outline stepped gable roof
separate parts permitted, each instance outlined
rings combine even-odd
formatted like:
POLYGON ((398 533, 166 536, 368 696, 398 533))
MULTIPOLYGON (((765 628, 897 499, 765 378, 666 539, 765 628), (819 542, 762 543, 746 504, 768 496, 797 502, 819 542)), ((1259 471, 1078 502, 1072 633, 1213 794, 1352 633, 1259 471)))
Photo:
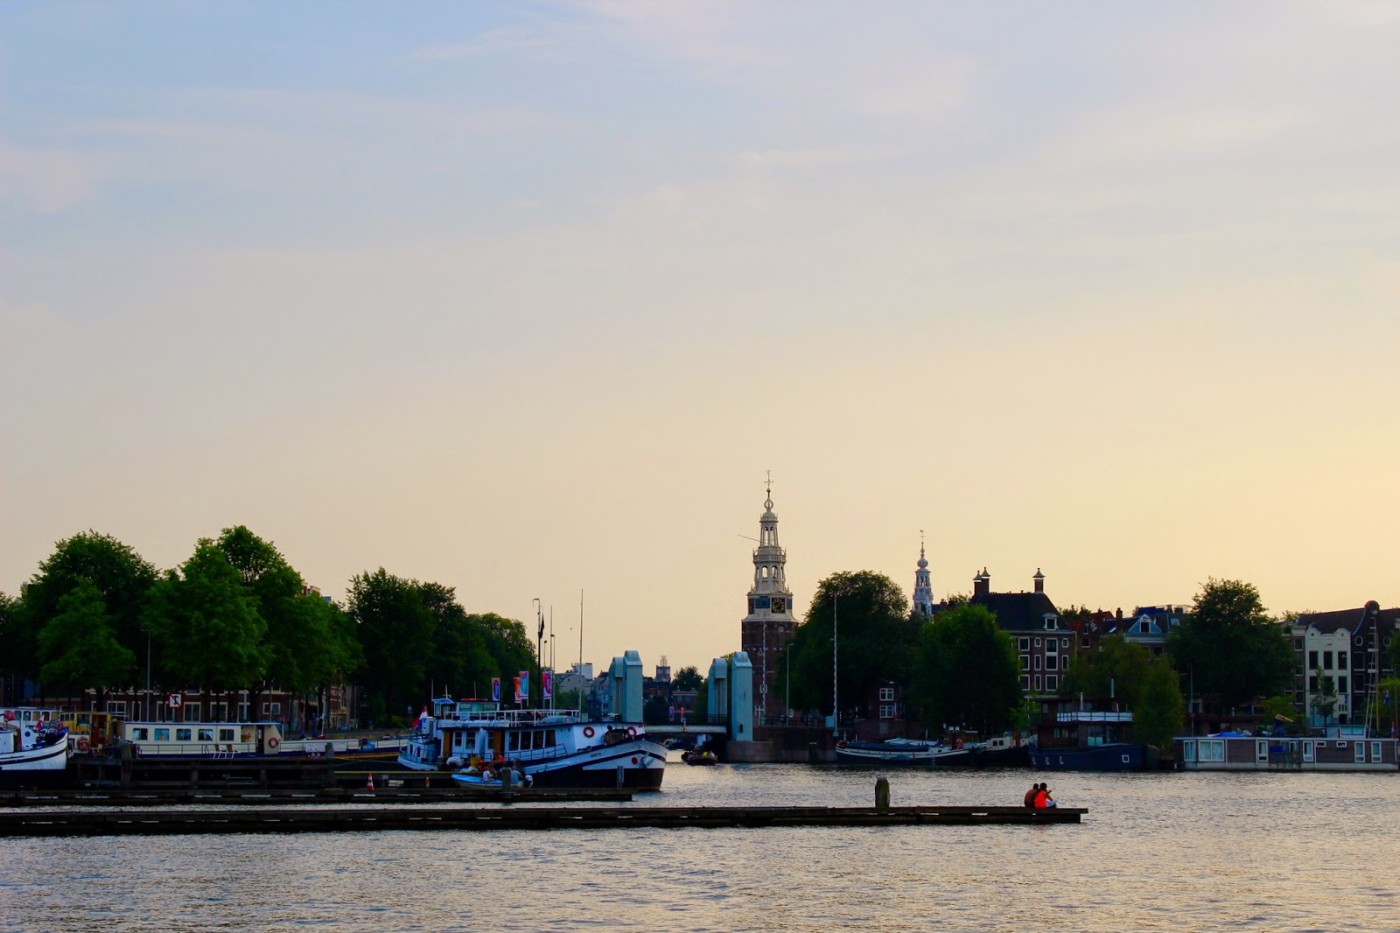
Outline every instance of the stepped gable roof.
POLYGON ((1056 630, 1070 631, 1064 622, 1060 620, 1058 611, 1048 596, 1042 592, 1021 592, 1017 593, 991 593, 974 595, 969 601, 972 605, 982 605, 994 613, 1000 627, 1009 631, 1045 631, 1044 615, 1053 614, 1056 619, 1056 630))

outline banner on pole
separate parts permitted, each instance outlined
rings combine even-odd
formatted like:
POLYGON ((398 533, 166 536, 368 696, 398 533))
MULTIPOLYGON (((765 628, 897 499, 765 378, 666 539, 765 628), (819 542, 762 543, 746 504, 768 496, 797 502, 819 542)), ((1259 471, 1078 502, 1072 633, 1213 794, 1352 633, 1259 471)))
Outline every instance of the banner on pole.
POLYGON ((499 703, 501 699, 501 680, 498 676, 491 679, 491 697, 492 701, 499 703))
POLYGON ((541 700, 548 700, 552 698, 552 671, 545 669, 541 675, 542 679, 541 700))

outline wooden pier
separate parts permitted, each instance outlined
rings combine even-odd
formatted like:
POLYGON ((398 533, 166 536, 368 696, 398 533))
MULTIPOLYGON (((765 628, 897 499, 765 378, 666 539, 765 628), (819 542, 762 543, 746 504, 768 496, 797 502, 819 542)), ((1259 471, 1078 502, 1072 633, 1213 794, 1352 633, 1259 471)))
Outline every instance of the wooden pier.
POLYGON ((470 831, 653 828, 753 828, 813 826, 1000 825, 1038 825, 1078 823, 1086 809, 1072 808, 1032 809, 1021 807, 923 806, 886 807, 600 807, 498 806, 494 807, 265 808, 117 811, 112 810, 26 811, 0 813, 0 836, 86 836, 430 830, 470 831))

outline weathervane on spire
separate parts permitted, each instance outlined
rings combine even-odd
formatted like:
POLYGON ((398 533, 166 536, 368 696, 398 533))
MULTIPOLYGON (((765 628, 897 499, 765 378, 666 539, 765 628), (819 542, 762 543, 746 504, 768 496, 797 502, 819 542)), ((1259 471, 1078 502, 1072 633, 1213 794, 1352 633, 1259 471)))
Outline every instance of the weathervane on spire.
POLYGON ((766 491, 765 508, 771 510, 773 506, 773 503, 771 499, 771 489, 772 483, 771 474, 771 470, 767 470, 766 473, 765 489, 766 491))

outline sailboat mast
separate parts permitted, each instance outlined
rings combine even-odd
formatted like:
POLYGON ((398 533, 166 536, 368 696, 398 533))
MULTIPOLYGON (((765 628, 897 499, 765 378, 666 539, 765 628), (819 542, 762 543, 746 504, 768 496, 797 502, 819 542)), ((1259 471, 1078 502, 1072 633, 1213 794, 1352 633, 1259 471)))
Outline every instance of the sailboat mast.
POLYGON ((833 736, 839 736, 839 692, 838 669, 838 654, 839 650, 838 631, 839 619, 837 597, 833 594, 832 600, 833 608, 833 736))

